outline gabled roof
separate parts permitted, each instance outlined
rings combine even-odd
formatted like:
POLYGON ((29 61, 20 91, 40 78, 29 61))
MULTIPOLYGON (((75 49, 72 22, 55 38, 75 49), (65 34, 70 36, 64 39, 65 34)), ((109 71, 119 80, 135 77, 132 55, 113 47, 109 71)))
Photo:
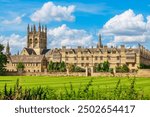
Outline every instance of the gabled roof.
POLYGON ((43 54, 41 55, 45 54, 51 50, 49 49, 44 49, 41 54, 43 54))
POLYGON ((15 56, 10 56, 11 62, 14 63, 22 62, 25 63, 38 63, 42 62, 42 60, 46 57, 43 55, 13 55, 15 56))
POLYGON ((27 51, 29 55, 36 55, 35 51, 31 48, 25 48, 22 50, 26 50, 27 51))

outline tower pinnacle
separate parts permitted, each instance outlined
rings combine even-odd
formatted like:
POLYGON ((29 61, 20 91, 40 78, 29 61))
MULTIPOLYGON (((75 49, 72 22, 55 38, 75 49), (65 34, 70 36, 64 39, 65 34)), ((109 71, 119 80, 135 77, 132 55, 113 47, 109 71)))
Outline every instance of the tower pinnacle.
POLYGON ((99 37, 97 47, 99 48, 103 46, 102 43, 101 38, 101 34, 99 34, 99 37))
POLYGON ((6 55, 12 55, 10 53, 10 49, 9 42, 7 42, 6 51, 6 55))

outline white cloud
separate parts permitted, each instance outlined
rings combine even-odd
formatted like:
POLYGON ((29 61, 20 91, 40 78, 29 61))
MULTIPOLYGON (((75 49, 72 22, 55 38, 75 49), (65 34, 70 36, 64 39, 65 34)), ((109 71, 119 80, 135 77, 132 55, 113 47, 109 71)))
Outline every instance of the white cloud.
POLYGON ((114 36, 114 40, 110 43, 113 44, 121 42, 125 43, 138 42, 146 42, 150 37, 150 32, 149 34, 150 26, 150 16, 147 17, 147 21, 145 21, 144 16, 142 14, 138 14, 136 15, 133 10, 130 9, 126 11, 119 15, 117 15, 109 20, 103 27, 100 31, 100 33, 103 33, 103 35, 112 35, 114 36))
POLYGON ((86 47, 89 46, 91 46, 93 42, 93 36, 85 31, 86 30, 71 29, 64 24, 61 26, 53 29, 49 29, 48 32, 49 41, 48 46, 49 44, 50 48, 60 47, 62 46, 77 47, 78 45, 86 47))
POLYGON ((14 19, 10 20, 4 20, 3 19, 2 24, 8 25, 15 24, 20 24, 22 21, 22 17, 24 17, 24 15, 20 16, 19 16, 14 19))
POLYGON ((41 9, 36 10, 31 16, 32 17, 30 17, 32 21, 36 22, 40 22, 38 21, 42 22, 57 21, 64 21, 62 20, 68 21, 72 21, 76 18, 72 15, 73 11, 74 13, 75 7, 74 5, 67 6, 69 7, 63 6, 58 6, 60 5, 56 6, 53 2, 48 2, 44 4, 41 9))
POLYGON ((8 41, 9 42, 10 48, 12 53, 17 53, 18 51, 19 49, 19 51, 22 50, 23 46, 24 48, 26 44, 26 36, 24 37, 21 36, 16 34, 11 34, 10 36, 6 36, 0 35, 0 41, 5 47, 8 41))

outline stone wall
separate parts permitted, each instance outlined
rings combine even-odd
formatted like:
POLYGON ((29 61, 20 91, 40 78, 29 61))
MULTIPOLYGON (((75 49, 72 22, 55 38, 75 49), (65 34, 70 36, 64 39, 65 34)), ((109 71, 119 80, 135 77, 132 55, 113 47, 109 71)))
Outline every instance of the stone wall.
POLYGON ((114 75, 108 72, 95 72, 90 75, 92 76, 112 76, 114 75))
MULTIPOLYGON (((67 72, 50 72, 52 73, 48 72, 36 72, 32 73, 30 72, 20 74, 17 72, 8 72, 7 75, 10 76, 22 76, 20 75, 25 76, 86 76, 86 73, 84 72, 70 72, 68 75, 67 72)), ((97 72, 91 73, 91 76, 102 76, 107 77, 108 75, 108 77, 112 76, 119 77, 149 77, 150 79, 150 69, 139 69, 137 73, 118 73, 112 74, 108 72, 97 72)))
POLYGON ((150 69, 139 69, 137 73, 137 76, 140 77, 150 77, 150 69))
POLYGON ((138 75, 135 73, 117 73, 113 74, 108 72, 96 72, 98 73, 93 73, 92 76, 102 76, 107 77, 105 76, 112 77, 110 76, 114 77, 112 76, 117 77, 133 77, 138 75))
POLYGON ((31 72, 33 73, 29 72, 23 73, 13 72, 9 72, 8 71, 7 76, 86 76, 85 72, 73 72, 68 74, 65 72, 50 72, 52 73, 48 72, 31 72))

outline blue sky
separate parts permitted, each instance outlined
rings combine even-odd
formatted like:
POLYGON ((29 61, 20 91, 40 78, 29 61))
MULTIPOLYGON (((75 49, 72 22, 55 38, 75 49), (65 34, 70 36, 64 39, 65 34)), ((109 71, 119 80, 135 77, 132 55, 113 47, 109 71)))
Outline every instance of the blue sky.
POLYGON ((10 43, 12 53, 16 53, 19 49, 19 52, 26 44, 26 30, 27 24, 34 24, 38 25, 39 21, 48 27, 48 48, 60 47, 64 45, 72 47, 76 47, 77 45, 81 45, 85 47, 95 46, 98 36, 97 38, 98 32, 102 34, 104 44, 109 46, 111 45, 118 46, 121 44, 125 44, 128 46, 134 46, 140 43, 149 48, 150 36, 150 0, 115 0, 56 0, 0 0, 0 40, 4 45, 8 40, 10 43))

